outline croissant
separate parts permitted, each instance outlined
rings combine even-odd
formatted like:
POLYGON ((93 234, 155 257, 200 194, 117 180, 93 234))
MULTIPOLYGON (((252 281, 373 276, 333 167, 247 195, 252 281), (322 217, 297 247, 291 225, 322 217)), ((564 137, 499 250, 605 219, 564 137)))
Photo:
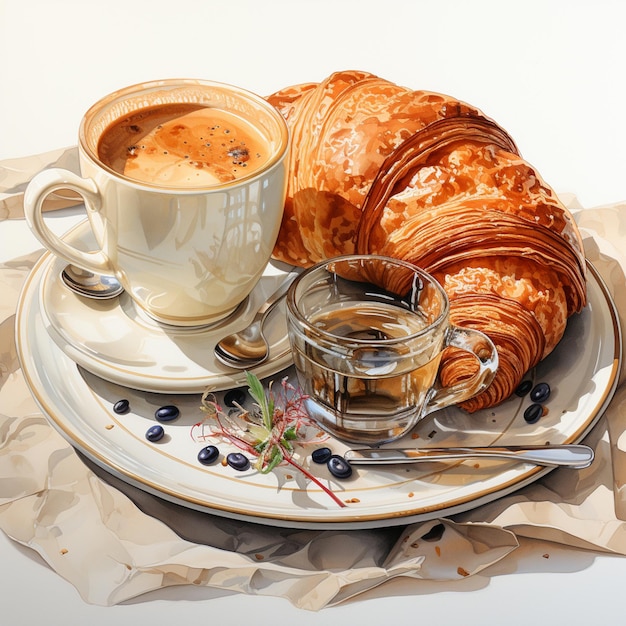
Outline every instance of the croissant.
MULTIPOLYGON (((345 71, 332 74, 325 81, 288 87, 267 98, 287 119, 292 137, 287 196, 280 232, 273 254, 276 259, 305 267, 327 258, 350 253, 381 254, 410 261, 434 275, 449 295, 451 323, 481 330, 491 338, 499 353, 499 369, 492 384, 481 394, 459 405, 469 412, 498 405, 512 394, 527 372, 550 353, 562 338, 568 318, 586 305, 586 266, 580 234, 570 213, 538 173, 522 157, 508 133, 478 109, 446 95, 409 89, 365 72, 345 71)), ((472 374, 474 362, 466 353, 451 349, 445 353, 440 374, 443 385, 453 384, 472 374)))

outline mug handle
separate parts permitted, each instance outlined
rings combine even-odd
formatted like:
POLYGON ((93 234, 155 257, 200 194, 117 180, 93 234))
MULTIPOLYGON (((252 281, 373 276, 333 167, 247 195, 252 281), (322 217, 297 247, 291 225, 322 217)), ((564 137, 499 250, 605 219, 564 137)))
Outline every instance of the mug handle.
POLYGON ((496 347, 490 338, 482 332, 477 330, 455 326, 449 326, 444 347, 456 347, 474 356, 478 365, 478 369, 474 375, 450 387, 435 387, 422 412, 422 416, 451 405, 459 403, 474 397, 487 388, 495 376, 498 365, 498 355, 496 347))
POLYGON ((82 197, 87 211, 95 212, 99 211, 101 204, 101 198, 98 190, 93 180, 82 178, 72 172, 58 168, 53 168, 43 171, 34 176, 27 186, 24 196, 24 209, 26 220, 32 232, 43 245, 56 255, 70 263, 99 274, 110 274, 114 273, 110 260, 102 250, 91 252, 84 252, 68 244, 59 237, 46 225, 43 215, 42 207, 47 196, 62 189, 74 191, 82 197))

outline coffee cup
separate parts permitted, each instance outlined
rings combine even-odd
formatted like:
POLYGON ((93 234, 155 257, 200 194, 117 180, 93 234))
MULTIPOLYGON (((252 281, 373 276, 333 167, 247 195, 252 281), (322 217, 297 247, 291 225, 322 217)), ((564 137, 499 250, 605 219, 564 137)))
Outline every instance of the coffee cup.
POLYGON ((289 134, 287 124, 278 111, 261 97, 238 87, 209 81, 178 79, 145 83, 125 88, 105 97, 90 108, 80 122, 78 147, 81 176, 62 169, 46 169, 31 180, 25 194, 25 214, 31 230, 47 249, 70 263, 97 274, 115 274, 137 307, 159 322, 179 326, 208 325, 226 318, 249 295, 265 269, 279 231, 285 198, 289 134), (42 206, 47 196, 64 188, 80 194, 99 250, 87 252, 80 251, 53 233, 43 218, 42 206))
POLYGON ((449 318, 449 302, 443 287, 426 272, 407 262, 382 256, 350 255, 321 262, 303 272, 291 286, 287 296, 287 324, 296 372, 305 396, 305 406, 310 416, 325 430, 335 437, 351 443, 375 445, 394 440, 406 434, 425 416, 434 411, 470 398, 484 390, 491 382, 497 369, 498 355, 493 343, 483 332, 451 325, 449 318), (443 387, 437 378, 443 353, 447 347, 456 347, 470 354, 475 361, 474 374, 448 387, 443 387))

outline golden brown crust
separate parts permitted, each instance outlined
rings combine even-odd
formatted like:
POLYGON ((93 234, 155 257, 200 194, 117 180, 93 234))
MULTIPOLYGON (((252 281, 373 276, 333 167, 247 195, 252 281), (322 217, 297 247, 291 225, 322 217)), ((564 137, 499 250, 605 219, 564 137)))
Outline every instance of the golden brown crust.
MULTIPOLYGON (((288 119, 292 134, 290 177, 284 219, 274 253, 275 258, 306 267, 325 258, 353 252, 387 255, 408 260, 431 272, 443 284, 451 303, 452 323, 484 330, 496 344, 501 363, 490 389, 462 406, 470 411, 497 404, 510 395, 529 368, 552 351, 564 333, 567 318, 586 304, 585 261, 581 239, 573 218, 541 176, 522 158, 509 134, 477 109, 448 96, 404 88, 364 72, 337 72, 321 82, 287 88, 268 98, 288 119)), ((441 376, 448 382, 462 379, 474 367, 467 357, 451 349, 446 353, 441 376)))

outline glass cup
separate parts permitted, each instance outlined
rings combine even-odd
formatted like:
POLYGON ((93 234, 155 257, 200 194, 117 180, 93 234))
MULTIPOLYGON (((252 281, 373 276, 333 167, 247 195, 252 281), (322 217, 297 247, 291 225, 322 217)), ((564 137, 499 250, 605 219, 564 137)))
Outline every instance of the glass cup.
POLYGON ((408 433, 422 417, 434 411, 470 398, 485 389, 493 379, 499 362, 496 349, 490 338, 478 331, 451 325, 449 321, 449 303, 445 291, 432 276, 409 263, 382 256, 350 255, 322 262, 304 271, 291 286, 287 296, 288 332, 299 382, 307 398, 305 402, 308 413, 325 430, 335 437, 351 443, 375 445, 394 440, 408 433), (468 352, 475 358, 476 366, 472 376, 450 387, 442 387, 438 381, 438 372, 443 350, 448 347, 456 347, 468 352))
POLYGON ((116 275, 137 306, 156 320, 176 326, 205 325, 220 321, 234 311, 252 290, 265 269, 280 229, 285 197, 289 131, 282 114, 261 97, 237 87, 209 81, 173 79, 135 85, 106 96, 87 111, 80 124, 78 148, 81 176, 62 169, 47 169, 33 177, 25 193, 25 216, 34 234, 54 254, 92 273, 116 275), (43 219, 42 206, 47 196, 61 189, 69 189, 82 196, 98 250, 88 253, 78 250, 53 233, 43 219), (255 141, 232 140, 238 135, 255 141))

